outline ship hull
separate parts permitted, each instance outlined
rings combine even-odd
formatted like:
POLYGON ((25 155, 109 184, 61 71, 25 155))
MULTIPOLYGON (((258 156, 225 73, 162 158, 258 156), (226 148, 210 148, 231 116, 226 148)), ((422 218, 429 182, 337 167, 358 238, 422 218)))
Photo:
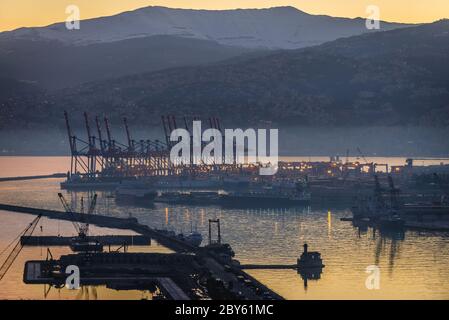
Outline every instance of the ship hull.
POLYGON ((124 203, 143 204, 147 204, 149 205, 154 203, 154 201, 157 196, 157 192, 153 191, 145 192, 136 192, 134 193, 131 191, 127 192, 117 192, 116 195, 116 201, 119 202, 124 203))
POLYGON ((222 206, 229 207, 237 207, 262 208, 269 207, 267 208, 287 207, 302 206, 306 206, 310 204, 310 199, 303 199, 285 198, 277 197, 255 196, 225 195, 220 196, 220 202, 222 206))

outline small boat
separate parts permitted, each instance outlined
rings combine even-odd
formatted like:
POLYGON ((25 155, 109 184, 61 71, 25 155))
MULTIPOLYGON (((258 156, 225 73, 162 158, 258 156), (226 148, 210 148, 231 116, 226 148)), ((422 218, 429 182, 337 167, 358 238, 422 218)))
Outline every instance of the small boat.
POLYGON ((184 237, 184 240, 190 244, 196 247, 199 247, 203 239, 201 234, 197 232, 191 232, 191 233, 184 237))
POLYGON ((300 258, 297 259, 297 266, 299 270, 310 269, 315 269, 324 268, 324 265, 319 252, 309 252, 308 249, 308 245, 304 243, 304 250, 300 257, 300 258))

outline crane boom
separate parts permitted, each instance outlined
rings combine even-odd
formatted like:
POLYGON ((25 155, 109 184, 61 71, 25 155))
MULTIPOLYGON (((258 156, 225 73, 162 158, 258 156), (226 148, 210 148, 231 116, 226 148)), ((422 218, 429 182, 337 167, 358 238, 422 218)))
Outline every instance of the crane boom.
MULTIPOLYGON (((73 210, 71 206, 68 203, 62 194, 63 193, 58 193, 58 196, 66 212, 70 214, 72 218, 73 218, 73 210)), ((79 224, 75 221, 72 219, 71 221, 77 232, 78 233, 82 232, 81 231, 81 228, 79 224)))
POLYGON ((18 241, 0 268, 0 281, 1 281, 21 251, 23 247, 28 239, 28 237, 30 237, 34 231, 42 215, 38 215, 25 229, 21 234, 24 240, 23 242, 19 239, 18 241))
POLYGON ((74 147, 74 143, 72 139, 72 133, 69 120, 67 111, 64 111, 64 115, 65 119, 66 127, 69 140, 70 150, 71 148, 71 150, 72 155, 75 148, 74 147))
POLYGON ((91 215, 94 211, 96 206, 97 198, 97 194, 94 194, 93 198, 89 206, 87 213, 87 216, 83 215, 83 223, 81 226, 81 230, 80 235, 84 235, 86 236, 88 235, 89 227, 89 219, 88 221, 89 215, 91 215))
POLYGON ((129 150, 132 150, 133 146, 132 144, 132 140, 130 135, 129 126, 128 128, 127 118, 125 117, 124 116, 123 120, 125 128, 127 138, 128 146, 129 150))
POLYGON ((84 117, 85 123, 88 139, 89 144, 89 148, 94 148, 94 139, 91 133, 89 122, 88 116, 87 112, 84 112, 84 117))
POLYGON ((95 119, 97 129, 99 144, 100 142, 100 148, 103 153, 105 149, 102 134, 100 123, 98 116, 96 116, 95 119))
POLYGON ((109 125, 109 122, 107 117, 104 117, 104 121, 107 135, 108 142, 108 146, 109 150, 109 152, 112 147, 112 142, 111 133, 109 125))
POLYGON ((68 212, 72 212, 72 208, 68 203, 62 194, 63 193, 58 193, 58 196, 63 206, 67 213, 68 212))
POLYGON ((95 209, 97 200, 97 194, 94 194, 93 198, 90 204, 87 212, 87 216, 84 215, 84 202, 82 197, 81 202, 82 207, 81 212, 81 223, 76 222, 75 215, 71 205, 69 205, 62 193, 58 193, 58 196, 65 210, 71 217, 71 221, 75 228, 79 236, 82 237, 87 236, 89 227, 88 219, 89 215, 93 213, 95 209))

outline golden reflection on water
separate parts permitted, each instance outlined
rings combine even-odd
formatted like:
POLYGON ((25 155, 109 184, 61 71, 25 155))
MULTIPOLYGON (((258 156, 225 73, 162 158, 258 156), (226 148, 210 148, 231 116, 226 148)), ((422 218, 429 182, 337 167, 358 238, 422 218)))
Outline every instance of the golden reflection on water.
MULTIPOLYGON (((25 262, 31 260, 46 260, 47 248, 39 247, 24 247, 6 275, 0 283, 2 289, 0 292, 0 299, 48 299, 52 300, 61 299, 100 299, 104 300, 115 299, 140 299, 144 298, 151 299, 151 293, 147 291, 135 290, 124 290, 120 291, 107 288, 104 286, 88 286, 78 290, 69 290, 65 288, 60 289, 43 285, 26 285, 22 280, 25 262)), ((0 252, 33 220, 34 216, 25 214, 17 214, 0 210, 0 221, 2 221, 0 228, 0 252)), ((62 236, 66 236, 75 235, 74 227, 70 222, 64 221, 58 221, 45 218, 42 218, 34 235, 55 235, 59 230, 62 236), (39 226, 43 226, 42 231, 39 226)), ((129 246, 129 252, 159 252, 170 253, 171 251, 153 241, 151 246, 129 246)), ((133 231, 109 229, 90 226, 91 234, 135 234, 133 231)), ((57 259, 60 255, 72 253, 68 247, 49 247, 52 254, 57 259)), ((9 251, 6 251, 0 258, 2 263, 9 251)), ((111 250, 117 249, 117 246, 112 246, 111 250)))
MULTIPOLYGON (((329 208, 306 208, 274 210, 229 210, 216 207, 197 207, 156 205, 152 209, 117 205, 109 192, 98 192, 98 213, 121 217, 134 216, 141 222, 156 228, 166 228, 178 232, 189 230, 194 224, 207 242, 207 219, 220 218, 223 241, 231 244, 237 259, 243 263, 288 264, 294 263, 302 251, 302 244, 307 241, 310 250, 321 252, 325 266, 319 280, 308 280, 307 289, 301 276, 295 270, 254 270, 250 273, 287 299, 449 299, 449 233, 423 232, 407 232, 403 234, 381 234, 370 229, 356 228, 349 222, 343 222, 339 219, 350 214, 349 209, 329 208), (380 290, 368 290, 365 285, 367 277, 366 268, 371 265, 377 265, 380 269, 380 290)), ((0 203, 10 203, 61 210, 57 195, 60 179, 37 180, 8 182, 0 182, 0 203)), ((45 248, 25 248, 1 284, 0 298, 43 299, 43 286, 26 286, 21 280, 25 260, 45 258, 45 248)), ((0 251, 33 219, 28 215, 0 212, 0 251)), ((96 287, 98 299, 113 299, 118 298, 141 299, 142 291, 119 291, 96 287)), ((71 223, 43 219, 43 234, 75 233, 71 223)), ((33 164, 37 174, 50 173, 48 166, 54 159, 41 158, 39 162, 33 164), (42 169, 37 168, 40 162, 42 169)), ((76 294, 63 289, 50 291, 49 296, 53 299, 74 299, 76 294)), ((63 192, 67 199, 88 198, 89 192, 63 192)), ((67 253, 68 248, 52 248, 55 255, 67 253)), ((168 250, 160 246, 153 245, 144 250, 168 250)), ((93 227, 92 232, 107 232, 93 227)), ((32 160, 19 159, 23 165, 32 160)), ((15 173, 6 175, 21 175, 17 168, 15 173)), ((0 158, 1 169, 4 160, 0 158)), ((65 163, 65 158, 58 160, 65 163)), ((91 290, 88 297, 93 297, 91 290)))

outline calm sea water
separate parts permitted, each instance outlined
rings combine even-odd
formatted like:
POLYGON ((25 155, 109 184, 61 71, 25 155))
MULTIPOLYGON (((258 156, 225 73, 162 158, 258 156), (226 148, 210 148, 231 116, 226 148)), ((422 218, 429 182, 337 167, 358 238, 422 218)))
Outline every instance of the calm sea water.
MULTIPOLYGON (((223 241, 230 243, 236 253, 236 258, 243 263, 294 263, 301 252, 303 243, 307 242, 311 250, 320 251, 326 266, 319 280, 309 280, 306 288, 302 277, 292 270, 259 270, 249 272, 254 276, 287 299, 449 299, 449 233, 425 232, 407 232, 401 235, 393 234, 381 235, 370 230, 360 231, 349 223, 340 221, 341 217, 350 215, 349 209, 328 207, 284 210, 227 210, 216 207, 197 207, 157 205, 153 208, 142 208, 116 205, 110 192, 97 192, 99 197, 97 208, 98 213, 114 216, 134 216, 142 223, 154 227, 171 229, 181 233, 196 229, 207 239, 207 221, 211 218, 221 218, 223 241), (380 269, 380 289, 370 291, 365 284, 367 278, 366 267, 376 264, 380 269)), ((46 294, 47 287, 40 285, 25 285, 22 281, 24 261, 34 259, 45 259, 47 248, 25 248, 0 284, 0 298, 15 299, 132 299, 151 298, 152 293, 133 290, 127 291, 118 291, 100 287, 90 287, 78 292, 53 288, 46 294)), ((18 204, 46 208, 61 209, 57 196, 61 179, 47 179, 13 182, 0 182, 0 203, 18 204)), ((14 176, 63 172, 67 170, 69 159, 65 157, 0 157, 0 176, 14 176)), ((20 233, 33 218, 33 216, 0 211, 0 252, 20 233)), ((65 235, 74 234, 74 228, 70 223, 43 219, 35 232, 39 234, 65 235)), ((170 252, 165 248, 155 243, 148 247, 133 247, 132 251, 159 252, 170 252)), ((92 234, 120 233, 129 234, 133 232, 92 227, 92 234)), ((67 198, 79 202, 80 198, 90 196, 87 192, 64 192, 67 198)), ((403 164, 404 158, 375 159, 378 163, 403 164)), ((66 248, 50 248, 54 256, 69 252, 66 248)), ((2 253, 1 262, 6 257, 2 253)))

